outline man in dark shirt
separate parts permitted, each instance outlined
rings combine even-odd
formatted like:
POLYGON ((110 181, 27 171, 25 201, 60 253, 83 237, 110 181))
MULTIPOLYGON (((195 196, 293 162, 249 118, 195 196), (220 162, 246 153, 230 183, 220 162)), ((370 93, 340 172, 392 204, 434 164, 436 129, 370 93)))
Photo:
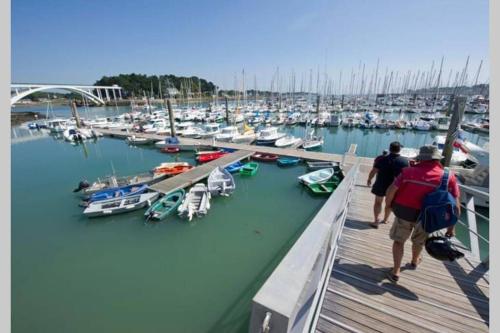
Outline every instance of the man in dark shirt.
POLYGON ((376 179, 371 192, 376 195, 373 208, 374 216, 374 221, 370 225, 376 229, 380 223, 387 223, 387 220, 391 212, 387 210, 384 213, 384 218, 381 222, 379 219, 382 209, 382 204, 387 188, 391 185, 394 180, 400 173, 402 169, 409 166, 409 163, 407 158, 400 156, 401 144, 396 141, 390 144, 389 150, 390 154, 382 157, 377 157, 372 169, 369 174, 367 182, 367 186, 371 186, 373 177, 377 175, 376 179))

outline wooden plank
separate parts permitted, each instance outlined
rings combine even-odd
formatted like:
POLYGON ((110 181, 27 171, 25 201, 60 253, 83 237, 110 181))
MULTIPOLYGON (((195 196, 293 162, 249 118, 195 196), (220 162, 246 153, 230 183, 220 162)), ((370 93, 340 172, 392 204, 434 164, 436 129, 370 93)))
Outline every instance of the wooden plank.
POLYGON ((488 316, 489 311, 489 303, 484 301, 484 296, 481 298, 478 293, 474 293, 475 296, 483 301, 474 301, 474 306, 465 293, 454 293, 441 289, 422 284, 419 280, 405 279, 403 274, 397 286, 392 285, 385 277, 385 271, 387 267, 383 269, 375 269, 365 264, 354 264, 340 260, 338 264, 336 263, 334 267, 334 271, 356 278, 370 286, 375 286, 381 283, 383 284, 383 289, 390 292, 401 290, 402 292, 401 296, 419 300, 421 302, 429 303, 429 305, 438 304, 441 306, 450 308, 479 319, 479 315, 488 316))
POLYGON ((426 304, 413 300, 405 300, 395 293, 384 290, 382 286, 378 286, 374 287, 353 279, 352 281, 338 275, 338 273, 334 273, 327 290, 327 297, 337 297, 333 293, 340 293, 350 297, 354 300, 368 304, 373 308, 383 312, 387 312, 406 320, 417 323, 421 322, 425 323, 428 322, 466 333, 478 331, 487 326, 484 322, 474 319, 437 307, 430 307, 426 304))

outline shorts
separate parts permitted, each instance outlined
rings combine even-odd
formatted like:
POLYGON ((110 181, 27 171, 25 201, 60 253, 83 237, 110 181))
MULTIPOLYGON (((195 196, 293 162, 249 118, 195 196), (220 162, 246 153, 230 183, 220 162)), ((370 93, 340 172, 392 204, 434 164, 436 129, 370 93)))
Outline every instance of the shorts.
POLYGON ((373 186, 372 185, 371 193, 376 194, 374 195, 384 197, 389 186, 390 185, 386 186, 383 184, 382 184, 375 182, 373 186))
POLYGON ((428 233, 425 232, 423 228, 421 223, 417 222, 413 222, 401 219, 402 218, 395 217, 395 219, 389 233, 391 239, 395 241, 403 243, 411 237, 412 243, 423 246, 428 237, 428 233))

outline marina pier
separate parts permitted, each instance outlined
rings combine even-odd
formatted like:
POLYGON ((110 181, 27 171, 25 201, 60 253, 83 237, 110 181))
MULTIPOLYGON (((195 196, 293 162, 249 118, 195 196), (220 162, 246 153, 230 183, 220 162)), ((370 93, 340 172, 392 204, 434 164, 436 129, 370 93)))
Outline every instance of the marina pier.
MULTIPOLYGON (((466 254, 465 258, 452 262, 437 261, 423 251, 423 261, 415 272, 403 267, 404 277, 396 286, 385 279, 385 272, 392 267, 391 242, 389 236, 390 223, 373 230, 369 225, 372 219, 370 207, 373 199, 366 181, 371 166, 358 161, 354 165, 346 166, 349 170, 344 180, 324 205, 253 299, 250 332, 389 332, 489 332, 489 286, 488 259, 481 261, 473 246, 470 252, 460 243, 455 241, 457 247, 466 254)), ((478 239, 474 221, 469 228, 472 238, 478 239)), ((405 252, 411 254, 411 243, 406 241, 405 252)))
MULTIPOLYGON (((454 244, 467 254, 465 258, 452 262, 437 261, 423 251, 423 262, 415 272, 404 266, 404 279, 395 286, 385 279, 385 272, 392 266, 391 241, 388 236, 391 223, 376 229, 369 227, 373 197, 365 183, 374 159, 355 155, 356 145, 352 145, 344 155, 260 146, 236 144, 207 140, 180 138, 180 145, 203 148, 228 148, 237 150, 218 159, 152 186, 153 189, 164 193, 190 185, 208 176, 214 167, 227 165, 249 157, 255 152, 259 152, 298 157, 305 159, 341 162, 347 176, 326 202, 253 299, 249 332, 402 332, 489 332, 489 271, 487 258, 481 261, 473 205, 468 217, 471 245, 470 249, 456 239, 454 244)), ((113 130, 101 130, 104 135, 123 138, 129 135, 125 132, 113 130)), ((462 187, 469 197, 486 195, 462 187)), ((159 135, 139 134, 143 137, 160 140, 165 138, 159 135)), ((408 241, 405 246, 405 253, 411 253, 411 245, 408 241)))

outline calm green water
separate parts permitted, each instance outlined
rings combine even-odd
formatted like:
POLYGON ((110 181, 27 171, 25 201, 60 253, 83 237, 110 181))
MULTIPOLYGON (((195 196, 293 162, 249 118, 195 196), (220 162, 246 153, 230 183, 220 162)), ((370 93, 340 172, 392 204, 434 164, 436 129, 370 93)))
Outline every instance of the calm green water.
MULTIPOLYGON (((71 191, 83 177, 92 180, 115 171, 121 176, 147 171, 162 162, 173 160, 174 156, 161 153, 153 148, 133 148, 118 140, 106 138, 77 147, 49 137, 11 145, 12 178, 12 332, 247 332, 251 299, 324 202, 324 199, 311 197, 295 180, 306 171, 304 166, 282 169, 273 164, 261 164, 257 176, 249 178, 236 177, 237 190, 231 198, 214 198, 208 215, 191 223, 172 217, 157 225, 145 225, 141 211, 110 217, 90 220, 82 216, 78 198, 71 191)), ((343 154, 351 143, 357 143, 359 156, 376 156, 394 140, 398 140, 408 147, 416 147, 431 142, 437 133, 428 132, 367 130, 335 128, 321 128, 326 140, 324 151, 343 154)), ((129 108, 93 108, 92 116, 117 114, 129 108)), ((182 153, 179 159, 194 163, 193 153, 182 153)), ((488 224, 483 221, 478 225, 481 234, 488 236, 488 224)), ((303 126, 286 129, 296 135, 304 135, 303 126)), ((460 227, 457 236, 468 244, 468 234, 460 227)), ((471 134, 470 139, 481 144, 486 138, 471 134)), ((17 136, 30 134, 24 129, 16 129, 17 136)), ((62 107, 55 112, 65 115, 68 108, 62 107)), ((488 247, 481 243, 483 253, 488 247)))
MULTIPOLYGON (((231 198, 214 198, 208 216, 190 223, 174 217, 155 225, 144 225, 143 211, 97 219, 88 219, 82 216, 78 198, 71 193, 82 176, 91 179, 110 173, 112 163, 117 174, 124 175, 141 172, 173 157, 153 149, 130 148, 121 140, 106 139, 76 147, 62 141, 47 138, 12 145, 12 332, 247 332, 251 299, 323 203, 324 199, 312 198, 297 182, 295 178, 306 171, 304 165, 282 170, 275 165, 262 164, 256 177, 244 178, 236 176, 237 190, 231 198)), ((183 160, 193 162, 192 154, 181 155, 183 160)))

